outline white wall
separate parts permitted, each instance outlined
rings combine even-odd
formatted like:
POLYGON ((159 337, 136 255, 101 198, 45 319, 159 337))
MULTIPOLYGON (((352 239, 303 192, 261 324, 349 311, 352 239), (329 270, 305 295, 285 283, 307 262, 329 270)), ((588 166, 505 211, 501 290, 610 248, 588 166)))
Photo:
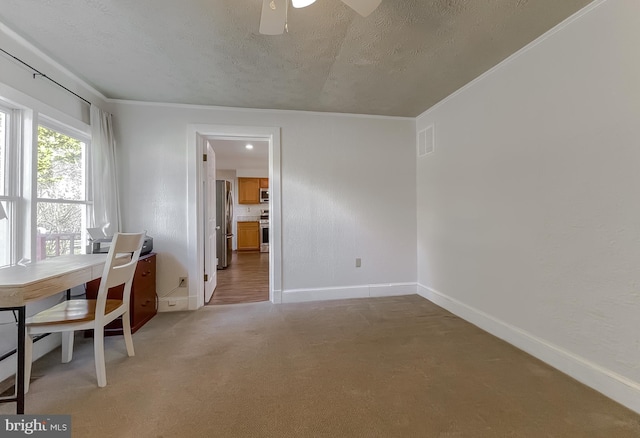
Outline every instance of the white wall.
MULTIPOLYGON (((216 179, 228 180, 228 181, 232 182, 236 180, 236 170, 222 169, 216 169, 216 179)), ((235 190, 235 184, 232 189, 235 190)))
POLYGON ((282 146, 283 300, 354 296, 369 293, 370 285, 376 285, 374 293, 396 293, 401 290, 415 293, 416 267, 415 244, 416 235, 414 119, 338 115, 296 112, 224 109, 207 107, 150 105, 128 102, 116 103, 115 122, 118 139, 118 155, 123 185, 122 200, 124 226, 126 230, 145 229, 154 237, 154 248, 158 253, 158 293, 173 289, 178 277, 187 274, 187 124, 214 124, 281 127, 282 146), (355 257, 362 257, 362 268, 355 268, 355 257))
POLYGON ((640 3, 636 0, 612 0, 595 4, 418 118, 417 131, 434 124, 436 135, 435 152, 417 161, 418 275, 420 293, 541 358, 635 410, 640 411, 640 225, 640 207, 637 202, 640 183, 640 56, 640 3))

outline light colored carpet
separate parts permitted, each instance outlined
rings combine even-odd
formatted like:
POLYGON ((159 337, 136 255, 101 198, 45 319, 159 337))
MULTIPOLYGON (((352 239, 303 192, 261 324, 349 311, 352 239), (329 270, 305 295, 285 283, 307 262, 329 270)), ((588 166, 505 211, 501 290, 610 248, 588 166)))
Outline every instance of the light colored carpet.
MULTIPOLYGON (((121 337, 107 339, 107 387, 100 389, 95 384, 91 339, 77 337, 76 354, 71 364, 59 364, 59 350, 34 363, 34 380, 26 400, 26 413, 72 414, 73 438, 94 437, 556 437, 640 437, 640 416, 417 296, 396 297, 280 305, 264 303, 206 307, 196 312, 159 314, 134 335, 136 357, 127 358, 121 337)), ((3 414, 14 410, 14 404, 1 406, 3 414)))

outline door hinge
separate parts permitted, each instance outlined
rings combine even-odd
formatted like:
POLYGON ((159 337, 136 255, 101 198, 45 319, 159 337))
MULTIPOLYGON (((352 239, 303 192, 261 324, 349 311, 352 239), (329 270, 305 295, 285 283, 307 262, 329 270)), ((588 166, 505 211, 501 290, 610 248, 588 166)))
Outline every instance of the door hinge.
POLYGON ((203 154, 203 161, 205 161, 206 163, 207 159, 207 154, 203 154))
POLYGON ((207 282, 208 280, 208 274, 204 274, 204 281, 207 282))

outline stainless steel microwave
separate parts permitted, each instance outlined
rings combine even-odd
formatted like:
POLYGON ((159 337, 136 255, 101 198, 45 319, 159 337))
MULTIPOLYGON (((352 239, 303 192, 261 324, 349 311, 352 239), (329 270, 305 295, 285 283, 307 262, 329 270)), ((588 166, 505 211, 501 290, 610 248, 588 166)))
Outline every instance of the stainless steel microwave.
POLYGON ((261 188, 260 191, 260 202, 263 203, 268 203, 269 201, 269 189, 267 188, 261 188))

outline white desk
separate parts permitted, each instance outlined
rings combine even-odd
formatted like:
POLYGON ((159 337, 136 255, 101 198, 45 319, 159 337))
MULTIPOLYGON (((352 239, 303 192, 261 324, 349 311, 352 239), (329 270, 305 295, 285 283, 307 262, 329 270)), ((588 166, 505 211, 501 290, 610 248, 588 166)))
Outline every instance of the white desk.
POLYGON ((18 312, 18 333, 16 387, 16 396, 1 398, 0 402, 17 402, 16 414, 24 414, 24 364, 26 304, 35 301, 54 295, 87 282, 101 277, 106 260, 107 254, 93 254, 91 255, 67 255, 36 262, 25 266, 16 266, 0 269, 0 310, 12 310, 18 312))

